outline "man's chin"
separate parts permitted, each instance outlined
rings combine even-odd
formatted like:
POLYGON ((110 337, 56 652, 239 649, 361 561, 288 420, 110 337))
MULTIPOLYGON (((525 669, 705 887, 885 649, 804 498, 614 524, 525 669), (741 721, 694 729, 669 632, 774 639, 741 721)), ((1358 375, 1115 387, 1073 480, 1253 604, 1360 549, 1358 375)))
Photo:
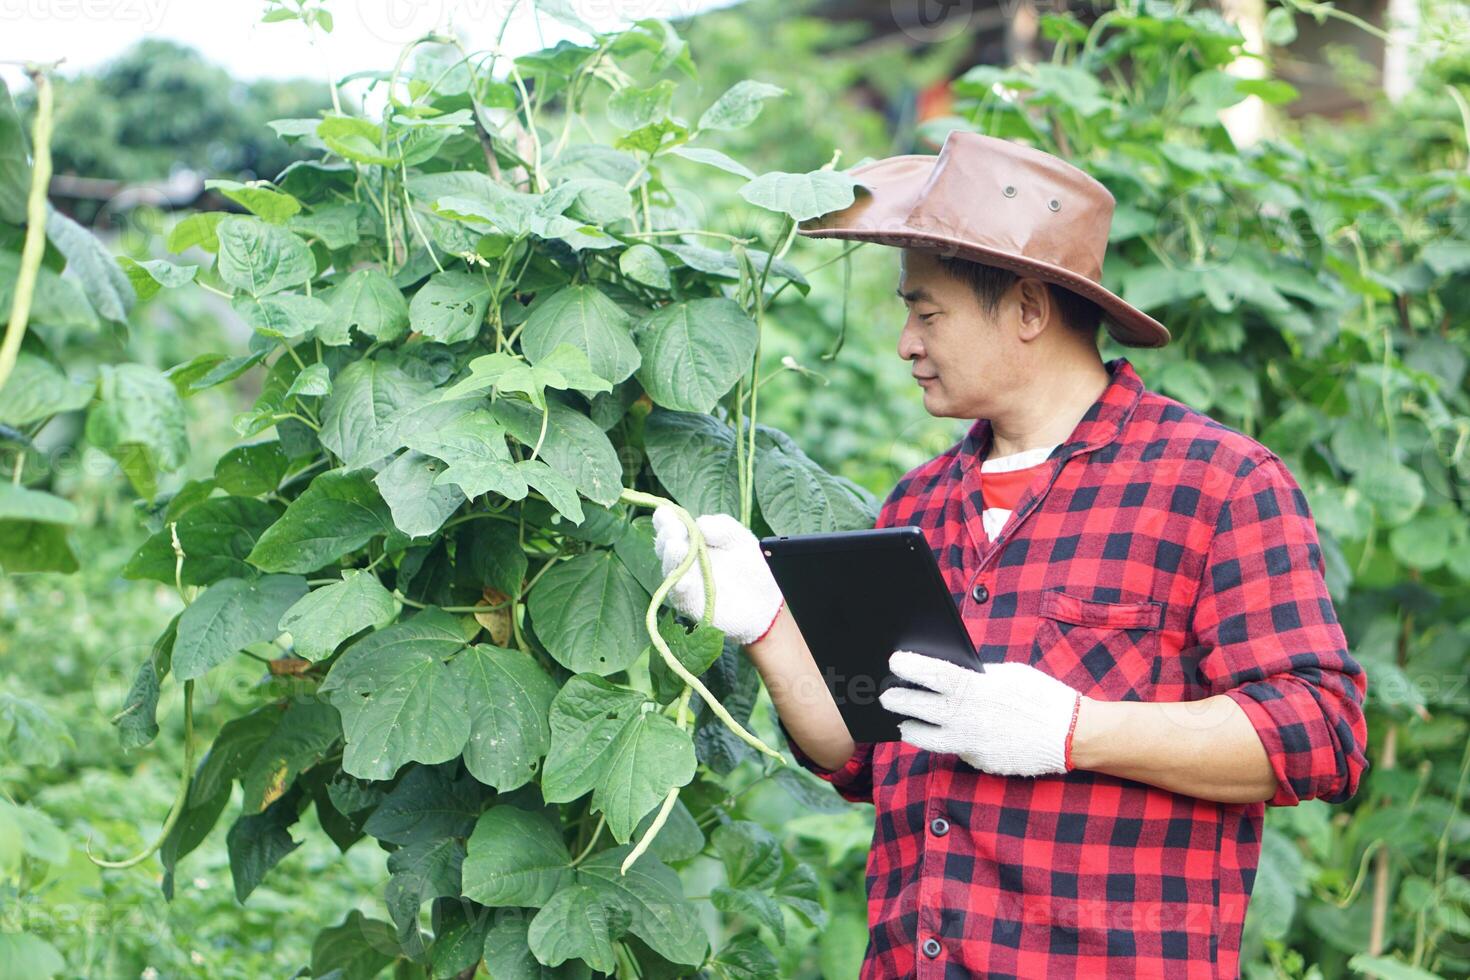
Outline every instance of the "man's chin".
POLYGON ((931 387, 923 389, 922 399, 925 410, 933 417, 939 418, 950 417, 955 417, 946 400, 931 387))

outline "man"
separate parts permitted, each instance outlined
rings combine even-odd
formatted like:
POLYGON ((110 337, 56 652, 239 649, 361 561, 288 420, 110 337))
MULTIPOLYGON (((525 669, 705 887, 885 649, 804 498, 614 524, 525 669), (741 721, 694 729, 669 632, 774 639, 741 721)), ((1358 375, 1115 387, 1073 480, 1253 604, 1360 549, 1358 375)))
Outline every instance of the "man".
MULTIPOLYGON (((879 700, 904 717, 901 742, 854 743, 750 532, 726 514, 701 516, 716 581, 716 625, 740 640, 763 676, 796 759, 851 800, 873 802, 877 820, 867 870, 870 933, 862 977, 1238 976, 1242 924, 1258 863, 1265 806, 1350 798, 1365 768, 1364 672, 1349 654, 1323 579, 1323 559, 1306 499, 1278 456, 1254 440, 1146 387, 1126 357, 1102 362, 1096 344, 1100 316, 1121 344, 1162 346, 1168 330, 1099 285, 1114 198, 1099 182, 1055 157, 1007 141, 952 132, 937 158, 909 154, 853 169, 865 189, 854 204, 802 230, 812 236, 870 240, 902 248, 899 288, 909 312, 898 342, 932 415, 977 419, 957 445, 906 474, 883 504, 877 525, 923 528, 977 647, 977 671, 897 650, 889 669, 924 689, 893 687, 879 700)), ((686 556, 688 538, 666 507, 654 517, 666 572, 686 556)), ((704 600, 697 563, 670 594, 681 610, 698 617, 704 600)))

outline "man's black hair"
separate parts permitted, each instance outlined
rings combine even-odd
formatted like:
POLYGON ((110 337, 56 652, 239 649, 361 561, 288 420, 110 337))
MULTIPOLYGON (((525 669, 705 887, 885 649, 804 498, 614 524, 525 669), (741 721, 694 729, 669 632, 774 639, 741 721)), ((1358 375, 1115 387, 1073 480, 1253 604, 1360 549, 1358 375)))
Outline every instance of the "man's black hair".
MULTIPOLYGON (((940 265, 950 276, 969 285, 987 314, 994 314, 1004 293, 1021 277, 1008 269, 958 257, 941 255, 937 257, 940 265)), ((1057 305, 1063 321, 1069 329, 1098 346, 1103 311, 1098 304, 1075 292, 1051 282, 1046 282, 1053 303, 1057 305)))

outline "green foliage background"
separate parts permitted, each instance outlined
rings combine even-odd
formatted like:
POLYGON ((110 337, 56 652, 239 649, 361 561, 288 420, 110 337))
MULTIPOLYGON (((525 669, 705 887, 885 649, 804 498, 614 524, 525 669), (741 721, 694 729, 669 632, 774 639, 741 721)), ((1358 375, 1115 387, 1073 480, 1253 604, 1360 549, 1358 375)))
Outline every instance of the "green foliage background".
MULTIPOLYGON (((925 416, 896 357, 896 262, 888 249, 787 242, 794 206, 741 176, 659 151, 649 197, 618 224, 598 186, 539 213, 479 182, 416 176, 486 168, 483 147, 461 110, 518 103, 518 89, 454 67, 453 49, 431 44, 402 70, 399 120, 299 124, 284 152, 327 159, 277 177, 279 196, 223 185, 254 217, 191 219, 172 231, 175 252, 222 235, 223 245, 168 258, 134 250, 126 275, 56 276, 23 358, 54 409, 29 418, 0 393, 8 462, 21 484, 76 509, 38 512, 39 498, 7 496, 0 535, 38 544, 4 553, 8 573, 82 557, 77 576, 11 575, 0 583, 0 662, 23 679, 0 706, 6 738, 6 906, 30 911, 0 933, 8 956, 58 971, 258 976, 259 969, 450 975, 487 948, 483 925, 519 950, 537 913, 555 925, 532 950, 673 976, 682 943, 642 929, 596 871, 639 839, 666 787, 685 787, 650 856, 676 870, 712 975, 853 976, 865 942, 862 879, 872 808, 848 806, 799 771, 767 765, 705 710, 684 735, 681 685, 651 646, 596 637, 564 610, 588 606, 635 632, 659 576, 647 566, 647 520, 610 494, 610 480, 743 515, 755 528, 852 526, 901 473, 954 441, 958 422, 925 416), (546 811, 504 772, 492 773, 421 723, 401 742, 352 760, 351 697, 384 690, 371 652, 414 624, 431 629, 396 649, 541 673, 558 703, 533 702, 521 748, 566 798, 546 811), (747 386, 683 360, 690 386, 639 373, 606 325, 650 322, 649 299, 712 303, 724 294, 722 340, 759 320, 761 425, 752 483, 710 481, 711 467, 660 468, 658 419, 681 413, 697 446, 750 408, 747 386), (539 443, 572 486, 433 503, 432 481, 395 500, 391 490, 448 463, 436 396, 467 377, 507 432, 512 467, 539 443), (647 738, 663 762, 621 809, 608 800, 632 779, 590 780, 557 756, 557 729, 647 702, 663 721, 621 713, 617 738, 647 738), (695 228, 752 239, 803 269, 811 288, 758 282, 725 241, 686 237, 736 258, 659 250, 669 278, 632 243, 581 242, 573 226, 695 228), (206 755, 163 856, 173 903, 162 907, 154 863, 99 872, 79 849, 90 832, 109 855, 152 841, 185 761, 178 635, 185 672, 204 681, 192 718, 206 755), (337 568, 367 570, 348 597, 362 638, 292 634, 296 649, 276 646, 274 621, 309 588, 334 590, 337 568), (369 514, 363 536, 305 554, 288 518, 312 489, 369 514), (518 585, 540 570, 545 600, 493 645, 468 615, 486 584, 518 585), (519 296, 578 296, 584 359, 536 339, 519 296), (196 538, 212 560, 175 566, 167 524, 222 507, 251 540, 196 538), (200 287, 222 291, 257 330, 244 351, 180 331, 219 317, 221 300, 200 287), (258 628, 224 638, 174 618, 188 601, 238 610, 258 628), (391 827, 371 818, 404 783, 404 796, 460 816, 391 827), (822 511, 783 508, 772 486, 821 486, 822 511), (531 259, 513 296, 487 289, 508 256, 531 259), (390 478, 351 480, 346 461, 372 464, 407 445, 390 478), (143 499, 136 518, 97 451, 111 452, 143 499), (481 256, 438 273, 425 245, 481 256), (586 468, 600 443, 569 409, 611 437, 612 461, 586 468), (531 847, 551 848, 551 864, 505 878, 531 847), (345 273, 365 261, 393 281, 391 293, 345 273), (569 909, 603 922, 607 937, 566 927, 569 909), (297 748, 283 760, 257 748, 273 732, 297 748), (379 424, 399 412, 430 414, 428 425, 379 424), (101 909, 98 926, 75 925, 68 909, 101 909), (480 330, 456 315, 462 303, 490 315, 480 330), (226 822, 185 858, 182 839, 226 822), (115 748, 100 724, 126 707, 115 748), (582 433, 579 451, 553 458, 552 445, 582 433), (275 251, 274 265, 232 261, 275 251), (240 435, 266 448, 231 450, 240 435)), ((1355 125, 1313 125, 1245 149, 1234 147, 1217 114, 1248 94, 1285 104, 1291 87, 1225 75, 1240 38, 1213 13, 1152 6, 1112 11, 1096 27, 1045 17, 1058 55, 1035 68, 973 68, 956 85, 955 115, 922 127, 931 148, 955 125, 1029 140, 1094 172, 1118 197, 1106 283, 1171 326, 1176 341, 1163 351, 1126 351, 1148 383, 1260 439, 1288 461, 1314 508, 1339 616, 1369 675, 1371 768, 1350 804, 1272 809, 1247 927, 1246 975, 1419 977, 1470 973, 1465 652, 1470 629, 1465 305, 1470 278, 1465 124, 1445 88, 1468 83, 1463 56, 1427 67, 1421 91, 1355 125)), ((577 95, 596 141, 639 160, 747 77, 783 88, 747 127, 708 128, 694 141, 760 172, 810 174, 842 149, 837 169, 896 151, 879 117, 829 98, 868 73, 888 85, 909 56, 833 57, 825 24, 755 4, 689 24, 687 49, 655 22, 611 45, 618 68, 577 95)), ((719 638, 675 629, 665 610, 660 633, 717 694, 768 743, 779 743, 767 701, 719 638)), ((588 52, 566 45, 516 62, 535 85, 543 145, 563 132, 556 98, 588 52)), ((46 269, 100 269, 95 246, 59 223, 46 269)), ((12 280, 21 222, 0 193, 0 283, 12 280)), ((523 144, 495 141, 499 166, 525 164, 523 144)), ((1267 22, 1278 44, 1295 28, 1285 8, 1267 22)), ((955 69, 938 48, 912 77, 955 69)), ((630 337, 664 336, 670 323, 656 319, 630 337)))

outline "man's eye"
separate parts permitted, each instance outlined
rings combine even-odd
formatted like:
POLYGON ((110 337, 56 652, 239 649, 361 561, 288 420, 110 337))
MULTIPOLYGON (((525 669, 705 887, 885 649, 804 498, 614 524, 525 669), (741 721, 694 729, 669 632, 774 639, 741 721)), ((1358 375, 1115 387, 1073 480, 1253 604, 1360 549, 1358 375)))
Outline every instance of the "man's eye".
POLYGON ((940 315, 936 312, 932 313, 920 314, 920 319, 926 321, 933 317, 940 315))

